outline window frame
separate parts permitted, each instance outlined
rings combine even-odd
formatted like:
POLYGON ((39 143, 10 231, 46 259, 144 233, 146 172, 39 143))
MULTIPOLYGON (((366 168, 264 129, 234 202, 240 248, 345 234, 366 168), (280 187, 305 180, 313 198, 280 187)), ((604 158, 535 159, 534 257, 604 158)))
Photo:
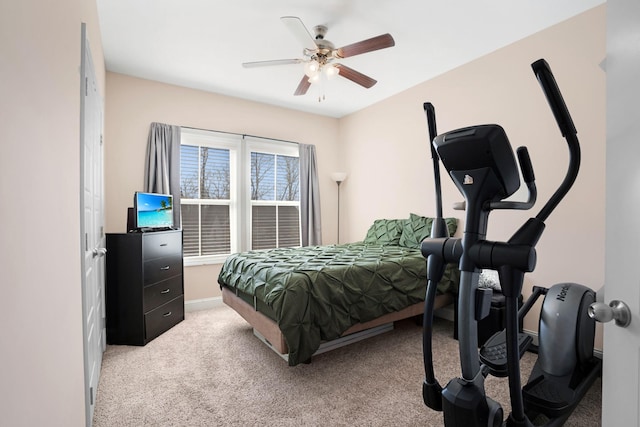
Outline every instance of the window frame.
MULTIPOLYGON (((252 248, 253 221, 252 214, 253 210, 253 206, 298 206, 299 223, 300 225, 300 200, 296 201, 262 200, 251 200, 250 186, 251 178, 251 153, 254 152, 299 158, 299 149, 298 144, 273 140, 267 140, 255 137, 245 136, 244 139, 245 144, 244 163, 246 167, 244 179, 247 184, 243 189, 247 192, 242 196, 246 204, 246 209, 243 209, 247 215, 246 220, 247 225, 244 238, 244 248, 252 248)), ((278 234, 278 225, 276 221, 276 237, 278 234)), ((301 245, 301 232, 298 240, 301 245)))
MULTIPOLYGON (((239 219, 239 203, 237 199, 238 186, 242 184, 238 182, 238 173, 239 161, 242 157, 242 151, 241 141, 237 136, 218 132, 195 129, 188 129, 182 128, 181 133, 181 145, 190 145, 205 146, 211 148, 228 149, 230 152, 229 166, 230 182, 230 197, 228 200, 220 199, 193 199, 181 198, 180 204, 191 205, 229 205, 230 235, 230 247, 231 253, 238 251, 239 245, 238 235, 239 219)), ((228 254, 217 254, 213 255, 183 256, 185 266, 210 264, 221 263, 228 257, 228 254)), ((201 238, 201 231, 198 236, 201 238)))
MULTIPOLYGON (((252 208, 254 204, 266 206, 272 206, 293 205, 298 207, 298 214, 300 215, 300 201, 251 201, 251 153, 255 152, 299 158, 299 147, 297 143, 237 134, 182 127, 181 145, 191 145, 230 149, 230 200, 212 199, 191 199, 181 198, 181 205, 229 205, 230 237, 230 254, 224 254, 189 256, 183 256, 184 266, 191 266, 223 263, 231 254, 251 249, 252 225, 252 208)), ((299 229, 301 229, 301 218, 299 218, 299 229)), ((199 231, 199 238, 203 237, 199 231)))

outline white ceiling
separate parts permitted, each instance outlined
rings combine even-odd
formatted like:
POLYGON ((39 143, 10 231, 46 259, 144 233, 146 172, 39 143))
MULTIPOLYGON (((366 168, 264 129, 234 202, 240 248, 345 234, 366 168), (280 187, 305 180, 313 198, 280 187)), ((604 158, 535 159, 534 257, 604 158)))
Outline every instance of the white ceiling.
POLYGON ((446 1, 412 0, 145 0, 97 0, 104 52, 107 70, 139 77, 333 117, 340 117, 361 109, 543 29, 603 3, 605 0, 450 0, 446 1), (303 74, 302 64, 245 69, 240 65, 244 62, 277 59, 302 58, 302 46, 280 20, 281 16, 299 16, 310 32, 320 23, 329 27, 325 38, 339 47, 389 32, 396 39, 393 47, 341 60, 339 61, 379 81, 369 90, 341 77, 329 81, 324 90, 326 100, 318 102, 318 91, 313 85, 305 96, 292 96, 303 74))

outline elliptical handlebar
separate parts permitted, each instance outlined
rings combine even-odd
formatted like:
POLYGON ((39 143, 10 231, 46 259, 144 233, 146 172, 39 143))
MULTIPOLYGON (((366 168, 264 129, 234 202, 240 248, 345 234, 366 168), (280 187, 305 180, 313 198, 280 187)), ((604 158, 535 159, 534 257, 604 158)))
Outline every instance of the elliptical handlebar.
POLYGON ((526 202, 501 201, 497 202, 489 202, 490 209, 508 209, 527 210, 533 207, 537 199, 537 189, 535 185, 535 178, 533 168, 527 148, 522 146, 517 149, 517 156, 525 184, 528 190, 528 198, 526 202))
POLYGON ((531 66, 543 90, 563 136, 570 134, 576 134, 577 132, 572 119, 564 101, 563 97, 558 87, 555 79, 547 62, 543 58, 533 62, 531 66))
POLYGON ((441 185, 439 163, 439 157, 433 144, 431 143, 437 135, 435 109, 433 105, 429 102, 424 102, 423 108, 427 117, 428 129, 430 140, 430 147, 433 164, 435 192, 435 196, 436 218, 442 219, 436 224, 437 236, 432 233, 431 237, 448 237, 448 230, 446 235, 443 234, 446 229, 446 223, 444 224, 441 191, 441 185), (442 227, 443 223, 445 226, 444 228, 442 227))
POLYGON ((556 191, 543 207, 536 217, 540 221, 544 222, 568 192, 574 183, 578 173, 580 165, 580 147, 577 135, 577 131, 555 79, 547 62, 543 58, 533 62, 531 66, 541 86, 563 136, 567 141, 569 148, 569 166, 564 180, 556 191))
POLYGON ((517 155, 519 162, 521 170, 525 183, 530 183, 535 182, 535 176, 530 158, 528 151, 526 147, 522 146, 517 149, 517 155))
MULTIPOLYGON (((437 411, 442 411, 442 388, 435 376, 433 364, 432 345, 432 330, 430 326, 433 319, 434 302, 437 289, 437 283, 442 279, 447 261, 444 256, 426 256, 427 260, 427 288, 425 296, 425 306, 423 316, 423 359, 425 371, 425 378, 423 382, 423 401, 429 407, 437 411)), ((439 168, 440 158, 432 142, 437 135, 435 109, 431 103, 425 102, 423 106, 427 119, 434 175, 436 217, 433 222, 430 236, 432 239, 449 240, 449 232, 443 215, 440 172, 439 168)))

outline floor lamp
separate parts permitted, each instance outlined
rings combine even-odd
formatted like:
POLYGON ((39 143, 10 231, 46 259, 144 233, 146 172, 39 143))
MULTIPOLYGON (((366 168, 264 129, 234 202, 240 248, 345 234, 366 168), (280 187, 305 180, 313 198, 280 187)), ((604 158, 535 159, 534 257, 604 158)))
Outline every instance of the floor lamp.
POLYGON ((338 192, 337 207, 338 205, 337 214, 337 243, 340 244, 340 186, 341 182, 345 180, 347 175, 345 172, 335 172, 331 174, 332 179, 337 183, 338 188, 338 192))

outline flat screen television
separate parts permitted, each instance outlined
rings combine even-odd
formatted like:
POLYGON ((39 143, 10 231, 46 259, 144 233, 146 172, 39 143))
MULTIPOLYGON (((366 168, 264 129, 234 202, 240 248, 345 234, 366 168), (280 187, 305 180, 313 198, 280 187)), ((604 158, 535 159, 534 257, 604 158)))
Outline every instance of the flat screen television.
POLYGON ((147 231, 169 229, 173 228, 173 199, 171 194, 164 194, 140 192, 136 192, 134 196, 134 211, 135 229, 139 231, 147 231))

